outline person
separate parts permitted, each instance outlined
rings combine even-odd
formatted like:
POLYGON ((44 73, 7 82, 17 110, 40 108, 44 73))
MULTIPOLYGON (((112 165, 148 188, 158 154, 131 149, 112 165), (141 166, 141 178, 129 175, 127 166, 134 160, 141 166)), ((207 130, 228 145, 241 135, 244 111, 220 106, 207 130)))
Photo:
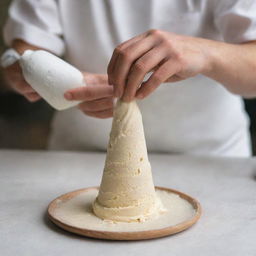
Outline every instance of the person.
MULTIPOLYGON (((83 72, 87 86, 74 89, 65 93, 66 100, 82 100, 78 107, 56 113, 52 125, 52 131, 49 142, 49 149, 80 150, 105 150, 111 125, 111 118, 113 114, 114 98, 120 98, 127 102, 136 99, 142 111, 148 150, 154 152, 232 156, 250 156, 250 141, 248 131, 248 121, 241 97, 254 97, 256 93, 256 18, 255 13, 256 1, 250 0, 141 0, 85 0, 70 1, 66 0, 14 0, 10 6, 8 19, 4 28, 4 37, 7 44, 21 54, 26 49, 45 49, 59 56, 64 56, 67 61, 78 68, 83 72)), ((19 65, 15 63, 5 69, 5 76, 12 88, 33 103, 41 98, 24 80, 19 65)))

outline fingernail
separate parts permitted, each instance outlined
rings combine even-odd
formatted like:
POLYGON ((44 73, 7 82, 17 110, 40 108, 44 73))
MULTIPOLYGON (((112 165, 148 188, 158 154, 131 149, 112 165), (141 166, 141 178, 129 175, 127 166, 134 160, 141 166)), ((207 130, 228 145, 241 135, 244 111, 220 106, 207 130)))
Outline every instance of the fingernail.
POLYGON ((64 97, 68 100, 72 100, 72 98, 73 98, 71 93, 70 92, 66 92, 64 95, 64 97))

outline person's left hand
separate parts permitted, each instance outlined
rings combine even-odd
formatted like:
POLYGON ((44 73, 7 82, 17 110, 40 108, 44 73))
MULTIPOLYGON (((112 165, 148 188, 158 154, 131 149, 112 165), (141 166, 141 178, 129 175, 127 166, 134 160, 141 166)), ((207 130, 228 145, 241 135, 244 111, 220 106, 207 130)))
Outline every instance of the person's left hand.
POLYGON ((114 106, 113 101, 114 101, 113 94, 113 87, 108 84, 108 78, 106 74, 98 74, 83 72, 84 78, 87 86, 78 87, 74 89, 69 90, 65 92, 64 97, 68 100, 74 100, 83 101, 77 107, 85 114, 89 116, 103 119, 108 118, 113 116, 113 110, 114 106))
POLYGON ((114 85, 114 96, 119 97, 128 102, 134 99, 134 97, 141 99, 147 96, 151 93, 163 82, 173 82, 182 80, 196 75, 203 72, 208 69, 208 60, 207 41, 210 40, 179 35, 164 31, 158 30, 150 30, 123 43, 116 47, 114 51, 108 66, 108 74, 109 84, 114 85), (147 81, 143 82, 145 75, 151 71, 154 71, 147 81))

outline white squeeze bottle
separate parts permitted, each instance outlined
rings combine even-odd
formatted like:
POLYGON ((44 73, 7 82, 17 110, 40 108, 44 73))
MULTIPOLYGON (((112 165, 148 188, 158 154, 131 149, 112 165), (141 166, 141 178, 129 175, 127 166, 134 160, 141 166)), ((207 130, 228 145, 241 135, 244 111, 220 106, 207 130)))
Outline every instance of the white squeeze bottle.
POLYGON ((47 102, 54 108, 58 110, 63 110, 77 105, 80 101, 69 101, 64 98, 64 94, 67 90, 72 89, 78 87, 86 86, 83 75, 78 69, 54 55, 46 51, 42 50, 38 50, 34 51, 30 50, 26 50, 23 54, 19 60, 22 70, 24 78, 29 85, 47 102))

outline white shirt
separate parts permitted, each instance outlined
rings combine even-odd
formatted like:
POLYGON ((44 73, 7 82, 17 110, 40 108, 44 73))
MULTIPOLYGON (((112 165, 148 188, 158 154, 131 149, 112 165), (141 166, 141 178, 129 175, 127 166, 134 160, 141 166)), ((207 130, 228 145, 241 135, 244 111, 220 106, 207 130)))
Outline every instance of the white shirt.
MULTIPOLYGON (((20 38, 32 44, 48 49, 58 55, 65 54, 65 59, 80 69, 88 72, 99 73, 106 73, 107 64, 116 45, 150 29, 154 28, 187 35, 225 41, 232 43, 239 43, 256 39, 256 1, 252 0, 128 0, 58 0, 17 0, 12 3, 9 12, 9 18, 4 29, 4 36, 8 45, 14 38, 20 38)), ((147 143, 149 151, 195 154, 206 154, 232 156, 246 156, 250 155, 248 128, 248 119, 245 113, 241 98, 230 93, 221 85, 215 81, 201 75, 180 82, 163 84, 149 97, 139 102, 142 113, 147 143)), ((57 112, 53 121, 50 149, 79 150, 105 150, 111 126, 111 119, 104 120, 88 117, 75 108, 61 112, 57 112)))

